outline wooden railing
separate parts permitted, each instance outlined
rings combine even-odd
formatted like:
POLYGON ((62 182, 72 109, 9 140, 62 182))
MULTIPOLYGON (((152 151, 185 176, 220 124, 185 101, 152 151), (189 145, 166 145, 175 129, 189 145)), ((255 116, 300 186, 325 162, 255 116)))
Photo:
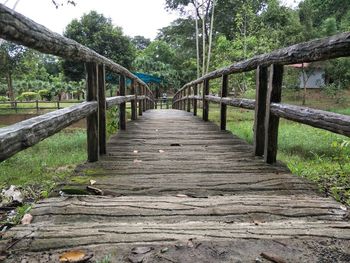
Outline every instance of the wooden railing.
POLYGON ((65 108, 61 106, 63 105, 61 104, 76 104, 82 102, 80 101, 63 101, 65 100, 57 101, 44 101, 40 100, 28 101, 19 101, 15 100, 17 101, 10 101, 0 102, 0 111, 3 110, 14 110, 17 114, 18 110, 36 110, 36 112, 38 112, 42 110, 51 110, 65 108), (18 106, 20 105, 24 105, 27 104, 31 105, 35 104, 35 106, 18 106))
POLYGON ((171 101, 173 101, 169 98, 159 98, 154 100, 155 104, 155 109, 159 109, 157 108, 164 109, 162 108, 166 109, 169 109, 170 107, 171 101))
POLYGON ((341 57, 350 56, 350 31, 327 38, 315 40, 295 45, 272 52, 272 53, 256 56, 252 58, 209 73, 198 79, 184 85, 175 95, 173 101, 173 108, 183 110, 190 112, 192 106, 194 115, 197 115, 197 101, 202 101, 203 108, 202 117, 204 121, 208 121, 209 113, 209 102, 220 103, 220 126, 222 130, 226 130, 226 119, 227 105, 251 110, 255 110, 254 133, 254 154, 257 156, 264 156, 265 161, 272 164, 276 162, 278 129, 280 117, 347 136, 350 136, 350 116, 338 114, 330 112, 280 103, 282 90, 283 71, 284 65, 297 63, 318 61, 341 57), (232 98, 228 98, 228 75, 246 72, 256 70, 256 100, 232 98), (222 78, 221 93, 221 97, 209 95, 210 79, 222 78), (201 95, 197 94, 200 87, 201 95))
POLYGON ((86 102, 67 108, 52 112, 0 129, 0 161, 4 160, 18 152, 35 144, 83 118, 87 118, 87 141, 88 161, 93 162, 98 160, 100 155, 106 154, 106 109, 118 105, 119 109, 119 121, 120 129, 126 129, 126 102, 131 102, 131 118, 134 120, 145 111, 154 107, 153 94, 147 85, 125 68, 90 49, 74 41, 53 32, 18 13, 0 4, 0 38, 17 43, 44 53, 55 55, 73 61, 84 63, 86 71, 86 102), (120 75, 119 96, 105 99, 105 69, 120 75), (131 80, 129 96, 126 95, 126 78, 131 80))

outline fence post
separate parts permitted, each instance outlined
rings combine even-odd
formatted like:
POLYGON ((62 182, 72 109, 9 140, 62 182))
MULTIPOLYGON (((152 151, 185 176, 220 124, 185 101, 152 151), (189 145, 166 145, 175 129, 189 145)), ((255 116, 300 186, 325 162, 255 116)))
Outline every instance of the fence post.
MULTIPOLYGON (((124 102, 120 104, 119 109, 119 126, 121 130, 126 130, 126 103, 124 102)), ((119 92, 120 96, 125 96, 126 91, 125 82, 125 77, 124 75, 120 75, 120 83, 119 92)))
MULTIPOLYGON (((220 105, 220 126, 221 130, 226 130, 227 116, 227 105, 221 102, 220 105)), ((223 75, 222 78, 221 94, 221 98, 227 97, 228 93, 228 75, 223 75)))
POLYGON ((183 96, 182 105, 182 110, 185 111, 186 109, 186 98, 185 100, 186 96, 186 87, 182 92, 182 98, 183 96))
MULTIPOLYGON (((143 99, 142 107, 143 105, 142 111, 145 112, 146 110, 147 99, 145 99, 147 98, 143 99)), ((142 92, 144 96, 147 96, 146 92, 146 88, 142 85, 142 92)))
POLYGON ((14 102, 15 112, 17 113, 18 112, 17 105, 17 101, 14 102))
MULTIPOLYGON (((138 115, 141 116, 142 116, 142 111, 143 107, 142 103, 143 105, 143 100, 140 100, 138 101, 139 105, 139 110, 138 115)), ((141 84, 138 83, 137 93, 141 96, 142 96, 142 89, 141 84)))
POLYGON ((278 137, 279 117, 272 115, 270 111, 270 103, 280 103, 281 101, 282 86, 283 76, 283 65, 271 65, 270 68, 268 86, 268 90, 266 104, 265 130, 265 144, 264 159, 266 163, 272 164, 276 162, 277 151, 278 143, 278 137))
POLYGON ((190 112, 191 110, 191 101, 189 97, 191 94, 191 87, 190 85, 187 89, 187 98, 188 96, 187 101, 187 112, 190 112))
POLYGON ((36 111, 38 115, 39 109, 39 103, 37 99, 36 102, 36 111))
POLYGON ((105 66, 106 65, 102 64, 98 66, 98 101, 99 111, 98 109, 99 115, 99 151, 101 155, 103 155, 107 153, 106 146, 107 141, 106 120, 106 105, 105 84, 105 66))
POLYGON ((207 79, 204 80, 203 89, 203 119, 204 121, 208 121, 209 113, 209 102, 206 98, 206 95, 209 95, 209 80, 207 79))
MULTIPOLYGON (((197 116, 197 100, 195 97, 193 100, 193 115, 196 116, 197 116)), ((194 87, 194 96, 197 96, 198 94, 198 84, 195 84, 194 87)))
MULTIPOLYGON (((95 113, 90 114, 87 118, 87 139, 88 161, 93 162, 98 161, 99 157, 99 139, 98 122, 99 114, 97 109, 95 113)), ((87 95, 86 97, 87 101, 98 101, 98 94, 97 90, 98 84, 98 67, 96 63, 90 62, 85 64, 86 71, 87 77, 87 95)))
POLYGON ((135 99, 131 101, 131 119, 133 120, 137 120, 137 93, 135 89, 135 80, 133 79, 131 79, 131 95, 135 95, 135 99))
POLYGON ((268 83, 268 68, 265 66, 258 66, 256 73, 256 97, 255 108, 254 131, 254 143, 253 147, 255 156, 263 156, 264 152, 265 144, 265 128, 266 106, 267 95, 268 83))

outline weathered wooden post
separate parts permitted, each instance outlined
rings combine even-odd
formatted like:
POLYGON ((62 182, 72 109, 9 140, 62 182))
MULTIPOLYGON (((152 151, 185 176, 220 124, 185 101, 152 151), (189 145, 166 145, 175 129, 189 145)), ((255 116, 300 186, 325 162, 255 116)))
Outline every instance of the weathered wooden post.
MULTIPOLYGON (((99 123, 98 119, 99 117, 98 108, 94 113, 90 114, 87 118, 87 141, 88 161, 93 162, 98 161, 99 157, 99 123)), ((98 86, 98 67, 96 63, 90 62, 85 64, 86 72, 87 93, 86 97, 87 101, 98 101, 98 94, 97 90, 98 86)))
POLYGON ((36 109, 37 115, 39 112, 39 103, 37 99, 36 101, 36 109))
POLYGON ((209 117, 209 102, 206 98, 207 95, 209 95, 209 80, 207 79, 205 79, 203 85, 203 119, 204 121, 208 121, 209 117))
POLYGON ((135 86, 135 80, 133 79, 131 79, 131 95, 135 95, 134 101, 133 99, 131 102, 131 118, 132 120, 136 120, 137 118, 137 94, 135 86))
MULTIPOLYGON (((221 130, 226 130, 227 114, 227 105, 221 102, 220 105, 220 126, 221 130)), ((221 98, 227 97, 228 93, 228 75, 223 75, 222 78, 221 94, 221 98)))
MULTIPOLYGON (((146 111, 146 107, 147 105, 146 104, 147 102, 146 96, 145 99, 143 99, 143 104, 142 102, 143 109, 142 109, 144 113, 146 111)), ((145 97, 146 95, 147 96, 146 92, 146 88, 142 85, 142 93, 145 97)))
POLYGON ((190 112, 191 110, 191 99, 189 98, 191 95, 191 87, 190 85, 187 89, 187 112, 190 112))
MULTIPOLYGON (((195 97, 193 100, 193 115, 196 116, 197 116, 197 100, 195 97)), ((198 84, 195 84, 194 87, 194 96, 197 96, 198 94, 198 84)))
MULTIPOLYGON (((121 130, 126 130, 126 103, 124 102, 120 104, 119 109, 119 126, 121 130)), ((125 80, 126 80, 124 75, 120 75, 120 83, 119 92, 120 96, 125 96, 126 92, 126 87, 125 80)))
POLYGON ((265 126, 266 108, 266 104, 268 84, 268 68, 265 66, 259 66, 256 71, 256 97, 255 108, 254 131, 254 143, 253 148, 255 156, 263 156, 264 152, 265 144, 265 126))
MULTIPOLYGON (((141 99, 138 101, 139 105, 139 116, 142 116, 143 112, 143 100, 141 99)), ((140 83, 138 83, 138 87, 137 92, 140 96, 144 95, 142 93, 142 87, 140 83)))
POLYGON ((183 102, 182 106, 183 106, 182 110, 185 111, 186 111, 186 88, 181 92, 183 92, 182 96, 183 98, 182 102, 183 102))
POLYGON ((106 146, 107 141, 106 122, 106 106, 105 85, 105 66, 103 65, 99 65, 98 68, 98 96, 99 118, 99 151, 101 155, 103 155, 107 153, 106 146))
POLYGON ((278 145, 278 135, 279 121, 279 117, 275 116, 271 114, 270 109, 271 103, 280 103, 281 101, 282 88, 283 74, 283 65, 271 65, 270 67, 266 105, 265 130, 265 144, 264 159, 266 163, 272 164, 276 162, 277 151, 278 145))

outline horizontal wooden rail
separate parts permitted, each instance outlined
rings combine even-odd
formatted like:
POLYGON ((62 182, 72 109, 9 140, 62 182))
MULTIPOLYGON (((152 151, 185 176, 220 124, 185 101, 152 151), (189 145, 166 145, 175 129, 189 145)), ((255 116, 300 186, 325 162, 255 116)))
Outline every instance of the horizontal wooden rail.
POLYGON ((318 39, 294 45, 274 51, 270 53, 259 55, 249 59, 235 63, 227 67, 222 68, 209 73, 195 80, 184 85, 175 95, 177 94, 187 87, 204 82, 204 80, 208 80, 218 78, 224 75, 228 75, 236 73, 240 73, 254 70, 259 66, 268 66, 274 64, 285 65, 306 62, 311 62, 324 60, 341 57, 350 56, 350 32, 346 32, 326 38, 318 39))
POLYGON ((253 110, 255 109, 255 100, 249 99, 231 98, 227 98, 229 97, 222 98, 217 96, 207 95, 206 98, 208 101, 216 103, 221 103, 223 104, 232 106, 246 109, 253 110))
POLYGON ((346 115, 339 114, 331 112, 304 107, 296 106, 292 105, 275 103, 271 103, 271 113, 276 116, 280 117, 300 123, 306 124, 314 127, 324 129, 336 133, 350 137, 350 116, 346 115))
POLYGON ((126 102, 129 102, 135 99, 135 95, 130 95, 126 96, 119 96, 108 98, 106 100, 107 108, 110 108, 114 106, 119 105, 126 102))
POLYGON ((26 120, 4 128, 0 128, 0 161, 2 161, 22 150, 34 145, 44 139, 58 132, 72 124, 86 117, 92 113, 97 111, 98 106, 98 102, 83 102, 83 103, 59 110, 26 120))

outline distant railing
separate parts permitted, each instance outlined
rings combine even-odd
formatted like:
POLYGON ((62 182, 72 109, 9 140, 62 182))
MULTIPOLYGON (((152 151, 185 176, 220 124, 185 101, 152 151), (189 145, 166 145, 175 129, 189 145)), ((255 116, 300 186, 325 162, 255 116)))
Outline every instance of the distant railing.
POLYGON ((173 99, 167 98, 159 98, 154 100, 155 104, 155 109, 158 109, 158 107, 161 109, 169 109, 171 105, 171 100, 173 99))
POLYGON ((63 105, 61 104, 75 104, 83 102, 81 101, 63 101, 65 100, 57 101, 49 101, 35 100, 33 101, 8 101, 0 102, 0 113, 4 110, 13 110, 17 113, 20 110, 36 110, 37 113, 42 110, 51 110, 65 108, 61 106, 63 105), (25 104, 32 105, 36 105, 31 107, 29 106, 23 106, 21 105, 26 105, 25 104), (8 107, 5 106, 8 105, 8 107))
POLYGON ((126 130, 126 102, 131 101, 131 118, 134 120, 145 111, 154 107, 153 93, 145 83, 122 66, 86 47, 72 40, 53 32, 5 6, 0 3, 0 38, 20 44, 44 53, 55 55, 68 60, 84 63, 86 74, 86 102, 70 107, 52 112, 0 129, 0 161, 4 160, 18 152, 35 144, 83 118, 87 118, 87 141, 88 161, 93 162, 97 161, 100 155, 106 154, 106 109, 113 106, 119 105, 119 123, 122 130, 126 130), (106 99, 105 92, 105 69, 120 75, 119 96, 106 99), (130 95, 126 95, 126 79, 130 79, 130 95))
POLYGON ((197 113, 197 101, 202 101, 203 107, 203 120, 208 122, 209 112, 209 102, 220 103, 220 126, 222 130, 226 130, 226 119, 227 105, 251 110, 255 110, 254 133, 254 154, 257 156, 264 156, 266 163, 275 163, 277 152, 277 142, 279 122, 280 117, 347 136, 350 136, 350 116, 304 107, 282 104, 281 100, 283 73, 283 66, 289 64, 318 61, 341 57, 350 56, 350 32, 349 32, 322 39, 319 39, 295 45, 285 48, 277 50, 268 54, 259 55, 247 60, 236 63, 229 66, 209 73, 198 79, 184 85, 175 95, 173 101, 173 108, 183 110, 191 111, 191 105, 195 116, 197 113), (228 98, 228 75, 246 72, 256 70, 256 100, 232 98, 228 98), (209 95, 209 80, 222 77, 221 96, 215 96, 209 95))

